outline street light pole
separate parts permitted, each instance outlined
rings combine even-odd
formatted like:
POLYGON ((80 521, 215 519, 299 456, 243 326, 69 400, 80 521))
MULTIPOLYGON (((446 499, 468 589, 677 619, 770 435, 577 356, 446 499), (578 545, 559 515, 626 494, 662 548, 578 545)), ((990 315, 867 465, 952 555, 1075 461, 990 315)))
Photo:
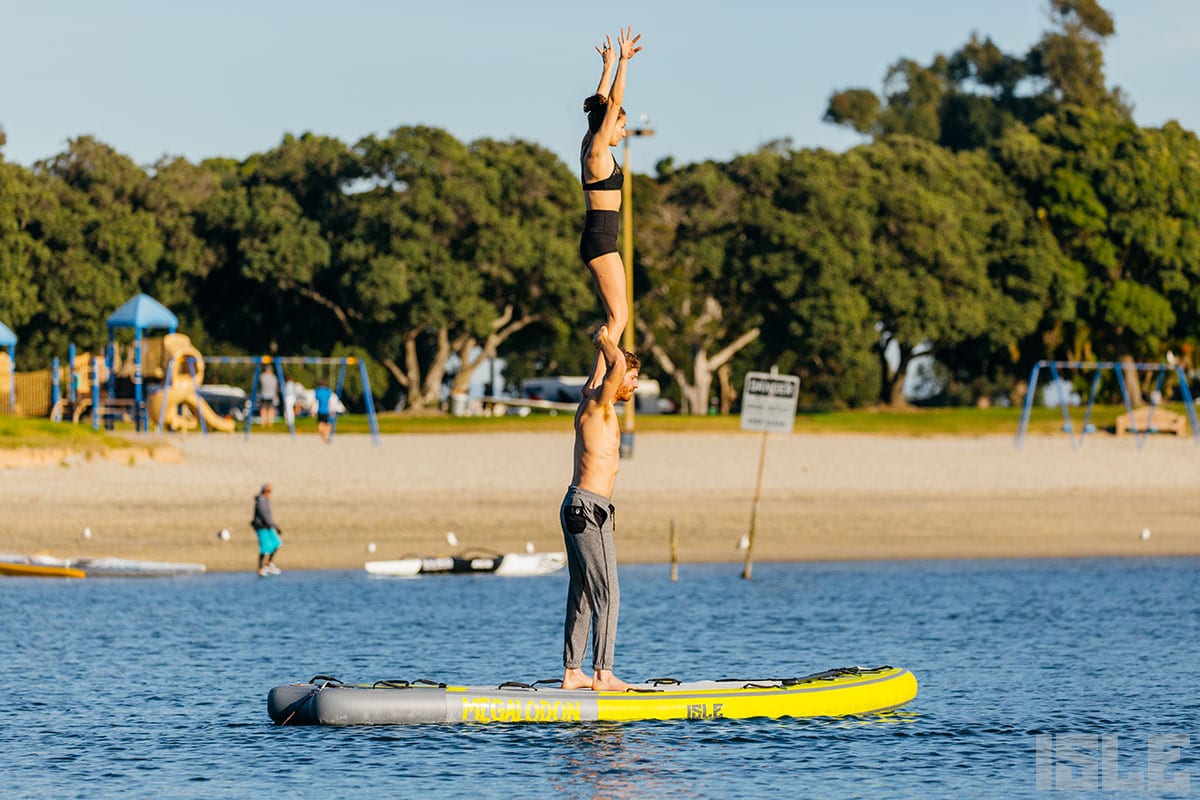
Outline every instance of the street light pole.
MULTIPOLYGON (((626 130, 623 155, 622 212, 621 228, 623 237, 622 257, 625 271, 627 300, 629 315, 623 334, 621 346, 632 353, 635 349, 635 329, 633 263, 633 212, 632 197, 633 177, 630 160, 630 141, 631 137, 652 136, 655 132, 653 128, 635 128, 626 130)), ((635 403, 632 399, 626 403, 623 427, 620 440, 620 458, 632 458, 634 449, 635 413, 635 403)))

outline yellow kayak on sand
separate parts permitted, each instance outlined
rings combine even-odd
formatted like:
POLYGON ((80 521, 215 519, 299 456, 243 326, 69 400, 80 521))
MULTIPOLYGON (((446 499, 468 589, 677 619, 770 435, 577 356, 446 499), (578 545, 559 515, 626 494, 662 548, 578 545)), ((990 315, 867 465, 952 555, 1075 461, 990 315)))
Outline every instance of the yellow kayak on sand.
POLYGON ((23 577, 50 577, 82 579, 86 577, 85 571, 69 567, 34 564, 25 564, 5 562, 0 562, 0 575, 23 577))
POLYGON ((268 693, 268 713, 277 724, 358 725, 424 723, 561 722, 710 719, 725 718, 835 717, 875 713, 896 708, 915 698, 918 688, 915 676, 905 669, 886 666, 874 668, 840 668, 799 678, 779 679, 727 679, 683 683, 669 678, 654 679, 623 692, 572 690, 512 682, 496 686, 451 686, 430 681, 391 680, 353 686, 323 675, 304 683, 277 686, 268 693))

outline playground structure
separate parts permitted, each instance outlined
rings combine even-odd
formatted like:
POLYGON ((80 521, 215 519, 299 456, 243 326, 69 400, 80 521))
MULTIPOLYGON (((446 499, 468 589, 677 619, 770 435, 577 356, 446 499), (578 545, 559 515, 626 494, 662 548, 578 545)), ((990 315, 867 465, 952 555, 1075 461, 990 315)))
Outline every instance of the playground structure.
MULTIPOLYGON (((22 372, 15 371, 16 334, 0 322, 0 413, 79 423, 90 410, 95 430, 119 420, 132 420, 138 433, 150 430, 152 423, 158 431, 215 430, 234 433, 238 421, 219 415, 202 396, 206 361, 187 335, 177 333, 178 318, 149 295, 140 294, 130 299, 107 318, 108 340, 102 359, 89 353, 76 354, 75 344, 70 345, 65 367, 55 357, 50 369, 22 372), (133 343, 122 345, 116 341, 116 331, 127 328, 134 331, 133 343), (166 329, 164 336, 145 336, 151 329, 166 329)), ((226 356, 207 359, 212 364, 253 366, 244 434, 248 437, 258 401, 259 380, 263 369, 274 369, 281 390, 287 391, 296 385, 285 382, 284 365, 294 364, 337 372, 334 391, 340 403, 349 366, 358 376, 374 445, 382 443, 366 365, 355 358, 244 356, 226 356)), ((290 404, 283 414, 293 438, 297 434, 290 404)), ((330 425, 336 431, 336 415, 330 425)))
POLYGON ((0 354, 0 410, 5 410, 10 414, 14 413, 16 396, 15 383, 15 348, 18 340, 15 334, 4 323, 0 322, 0 354))
POLYGON ((0 323, 0 363, 0 413, 18 416, 61 418, 68 401, 63 397, 63 385, 65 377, 70 404, 74 404, 80 395, 91 391, 94 380, 89 379, 97 373, 91 371, 92 359, 88 354, 76 355, 74 344, 69 349, 68 366, 64 371, 56 357, 50 369, 21 372, 15 370, 16 335, 4 324, 0 323))
MULTIPOLYGON (((144 294, 138 294, 125 303, 107 318, 108 342, 105 355, 105 365, 108 371, 109 398, 117 398, 116 377, 126 377, 131 381, 133 389, 132 411, 136 430, 140 432, 147 430, 147 411, 145 403, 143 384, 145 377, 143 365, 148 362, 162 364, 161 340, 152 340, 156 350, 147 359, 145 333, 149 329, 166 329, 169 334, 174 334, 178 326, 178 318, 153 298, 144 294), (134 329, 133 357, 131 362, 125 362, 131 369, 124 370, 118 376, 115 331, 124 328, 134 329)), ((156 372, 155 377, 160 379, 164 376, 156 372)))
POLYGON ((1180 364, 1097 361, 1052 361, 1044 360, 1036 363, 1032 370, 1024 401, 1016 439, 1017 448, 1023 447, 1027 432, 1041 370, 1047 370, 1051 377, 1063 418, 1063 430, 1068 434, 1073 450, 1082 445, 1084 436, 1094 429, 1091 419, 1102 376, 1108 370, 1113 371, 1127 413, 1117 425, 1117 432, 1128 432, 1134 435, 1138 450, 1142 448, 1150 434, 1161 431, 1182 434, 1182 426, 1174 413, 1158 409, 1165 378, 1172 373, 1176 376, 1195 444, 1200 445, 1200 425, 1184 367, 1180 364), (1077 434, 1068 407, 1068 399, 1060 369, 1093 370, 1083 421, 1077 434), (1134 409, 1124 376, 1127 370, 1139 372, 1153 372, 1155 376, 1155 387, 1151 394, 1150 406, 1134 409), (1159 416, 1160 425, 1155 422, 1156 411, 1159 416))
POLYGON ((197 392, 204 379, 204 359, 185 334, 171 333, 162 337, 159 349, 161 353, 161 365, 159 369, 163 382, 157 390, 150 392, 148 399, 148 411, 151 419, 156 419, 158 431, 162 433, 164 426, 174 431, 194 430, 198 426, 206 432, 211 429, 223 432, 233 432, 237 426, 234 420, 219 416, 197 392))

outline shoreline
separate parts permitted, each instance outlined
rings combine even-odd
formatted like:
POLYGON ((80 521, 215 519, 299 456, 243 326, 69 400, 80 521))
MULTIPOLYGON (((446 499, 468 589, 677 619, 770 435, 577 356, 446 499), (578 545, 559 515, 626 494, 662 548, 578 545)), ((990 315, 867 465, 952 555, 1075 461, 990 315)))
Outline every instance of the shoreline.
MULTIPOLYGON (((68 557, 118 557, 204 563, 210 572, 249 571, 258 555, 249 521, 254 497, 263 481, 274 484, 274 513, 284 531, 277 562, 284 569, 361 569, 364 562, 412 554, 444 555, 472 547, 504 552, 563 549, 556 513, 570 473, 571 431, 395 434, 374 448, 366 435, 341 434, 327 447, 314 437, 171 436, 166 442, 179 458, 65 458, 44 466, 0 469, 0 506, 5 509, 0 551, 68 557), (233 532, 229 543, 216 537, 223 527, 233 532), (460 546, 448 546, 446 532, 454 531, 460 546)), ((1031 436, 1019 451, 1008 436, 893 437, 864 434, 798 434, 769 436, 757 520, 753 563, 918 560, 1200 556, 1200 499, 1192 496, 1200 480, 1200 450, 1188 439, 1153 438, 1139 451, 1133 438, 1097 437, 1074 450, 1064 436, 1031 436)), ((761 437, 756 433, 639 433, 634 457, 623 464, 614 499, 619 514, 616 535, 619 563, 669 563, 669 529, 675 520, 680 564, 742 563, 737 541, 748 532, 761 437)))

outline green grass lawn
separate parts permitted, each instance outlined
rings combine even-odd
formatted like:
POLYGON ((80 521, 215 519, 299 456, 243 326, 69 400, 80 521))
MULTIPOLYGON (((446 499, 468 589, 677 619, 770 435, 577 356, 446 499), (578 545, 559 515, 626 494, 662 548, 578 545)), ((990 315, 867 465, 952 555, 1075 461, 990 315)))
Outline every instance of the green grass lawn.
POLYGON ((76 452, 94 452, 110 449, 129 447, 130 443, 124 438, 102 431, 96 432, 88 425, 76 425, 68 423, 56 423, 43 419, 28 419, 0 415, 0 448, 8 449, 21 448, 52 449, 66 449, 76 452))
MULTIPOLYGON (((952 435, 1016 435, 1021 409, 940 408, 895 410, 801 411, 796 418, 796 433, 867 434, 903 436, 952 435)), ((528 416, 474 417, 379 415, 381 434, 497 432, 558 432, 570 430, 573 416, 568 413, 551 414, 536 412, 528 416)), ((129 445, 128 438, 94 431, 88 426, 0 416, 0 447, 68 448, 82 451, 129 445)), ((636 432, 726 433, 741 430, 738 416, 641 415, 635 417, 636 432)), ((1030 423, 1030 433, 1060 433, 1063 425, 1062 412, 1056 408, 1035 408, 1030 423)), ((1118 415, 1125 413, 1124 406, 1096 406, 1090 420, 1098 431, 1112 430, 1118 415)), ((337 433, 369 433, 366 415, 348 414, 337 419, 337 433)), ((255 425, 251 435, 287 435, 287 427, 280 419, 269 432, 255 425)), ((316 435, 316 421, 306 417, 297 421, 297 434, 316 435)), ((1072 420, 1078 432, 1083 422, 1083 408, 1072 409, 1072 420)), ((1176 413, 1186 413, 1183 404, 1169 404, 1165 407, 1176 413)), ((133 426, 127 423, 116 428, 121 434, 133 433, 133 426)))

